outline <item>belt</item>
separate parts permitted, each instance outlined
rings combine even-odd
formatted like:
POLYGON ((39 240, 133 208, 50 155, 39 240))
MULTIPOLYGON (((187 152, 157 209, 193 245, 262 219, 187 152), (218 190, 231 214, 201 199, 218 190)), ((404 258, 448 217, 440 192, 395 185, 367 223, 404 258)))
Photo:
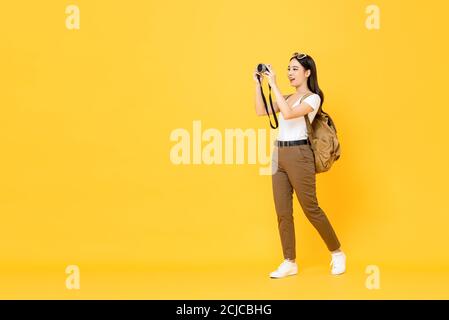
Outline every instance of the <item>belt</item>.
POLYGON ((285 141, 281 141, 277 140, 275 141, 275 145, 279 147, 285 147, 299 145, 305 144, 309 144, 308 141, 308 139, 303 139, 303 140, 285 141))

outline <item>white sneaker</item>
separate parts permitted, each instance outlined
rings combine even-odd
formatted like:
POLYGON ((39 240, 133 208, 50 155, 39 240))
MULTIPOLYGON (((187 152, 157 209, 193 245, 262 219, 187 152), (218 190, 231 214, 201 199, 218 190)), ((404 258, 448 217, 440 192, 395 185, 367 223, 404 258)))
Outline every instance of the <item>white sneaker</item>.
POLYGON ((332 255, 332 259, 330 263, 331 267, 331 274, 334 275, 338 275, 344 273, 346 270, 346 255, 342 252, 337 252, 339 253, 330 254, 332 255))
POLYGON ((290 275, 294 275, 297 274, 298 270, 298 266, 297 266, 296 262, 292 262, 288 260, 284 260, 275 271, 271 272, 270 275, 271 278, 282 278, 290 275))

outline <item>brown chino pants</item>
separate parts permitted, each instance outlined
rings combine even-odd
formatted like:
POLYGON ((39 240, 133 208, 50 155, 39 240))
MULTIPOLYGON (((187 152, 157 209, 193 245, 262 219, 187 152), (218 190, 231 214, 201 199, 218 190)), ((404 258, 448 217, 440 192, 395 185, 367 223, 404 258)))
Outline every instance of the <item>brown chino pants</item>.
POLYGON ((272 163, 276 172, 272 175, 272 186, 279 231, 282 247, 284 259, 296 259, 295 242, 295 229, 294 227, 292 195, 294 190, 304 214, 316 229, 330 251, 334 251, 340 247, 339 241, 325 213, 318 205, 316 194, 316 183, 314 155, 310 145, 307 144, 279 147, 274 145, 273 154, 277 153, 277 157, 273 156, 272 163))

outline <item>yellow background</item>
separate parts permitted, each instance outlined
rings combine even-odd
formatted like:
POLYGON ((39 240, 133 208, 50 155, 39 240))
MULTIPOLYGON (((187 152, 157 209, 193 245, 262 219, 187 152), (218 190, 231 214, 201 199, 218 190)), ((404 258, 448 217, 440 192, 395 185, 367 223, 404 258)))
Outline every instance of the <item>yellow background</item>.
POLYGON ((268 298, 449 298, 449 209, 447 191, 449 172, 447 76, 449 72, 447 36, 449 8, 448 1, 274 1, 99 1, 11 1, 3 3, 0 15, 0 104, 1 181, 0 186, 0 298, 268 298), (258 62, 272 63, 282 94, 292 93, 285 74, 289 58, 293 51, 305 51, 314 57, 325 98, 323 109, 331 114, 337 126, 343 156, 329 172, 317 176, 317 199, 334 226, 348 258, 348 273, 336 278, 328 275, 329 253, 294 199, 299 275, 281 280, 268 279, 268 274, 282 261, 282 255, 271 189, 271 177, 258 175, 259 165, 173 165, 169 159, 171 130, 184 127, 192 133, 192 121, 201 119, 203 128, 269 129, 267 118, 255 116, 253 69, 258 62), (65 266, 78 265, 81 271, 81 290, 65 289, 65 266), (65 8, 72 3, 80 6, 81 30, 67 30, 65 8), (365 286, 367 264, 380 266, 381 289, 369 291, 365 286), (365 8, 372 2, 380 7, 380 30, 367 30, 365 8))

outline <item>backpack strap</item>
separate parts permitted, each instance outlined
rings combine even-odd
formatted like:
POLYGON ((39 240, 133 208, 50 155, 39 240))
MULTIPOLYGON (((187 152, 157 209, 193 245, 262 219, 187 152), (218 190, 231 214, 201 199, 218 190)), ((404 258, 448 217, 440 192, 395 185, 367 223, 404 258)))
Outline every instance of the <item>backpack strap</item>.
MULTIPOLYGON (((310 145, 312 145, 313 129, 309 119, 308 114, 305 114, 304 116, 307 128, 308 137, 310 145)), ((301 101, 308 97, 309 96, 313 95, 315 93, 306 93, 301 99, 301 101)), ((321 110, 321 106, 320 106, 317 112, 317 116, 319 114, 321 110)))
MULTIPOLYGON (((300 98, 300 100, 299 104, 302 103, 303 100, 309 96, 313 94, 314 93, 308 93, 304 95, 300 98)), ((293 94, 290 94, 286 96, 285 99, 286 100, 293 94)))
POLYGON ((311 93, 307 93, 301 97, 300 101, 300 105, 301 104, 303 100, 310 96, 314 94, 313 92, 311 93))

